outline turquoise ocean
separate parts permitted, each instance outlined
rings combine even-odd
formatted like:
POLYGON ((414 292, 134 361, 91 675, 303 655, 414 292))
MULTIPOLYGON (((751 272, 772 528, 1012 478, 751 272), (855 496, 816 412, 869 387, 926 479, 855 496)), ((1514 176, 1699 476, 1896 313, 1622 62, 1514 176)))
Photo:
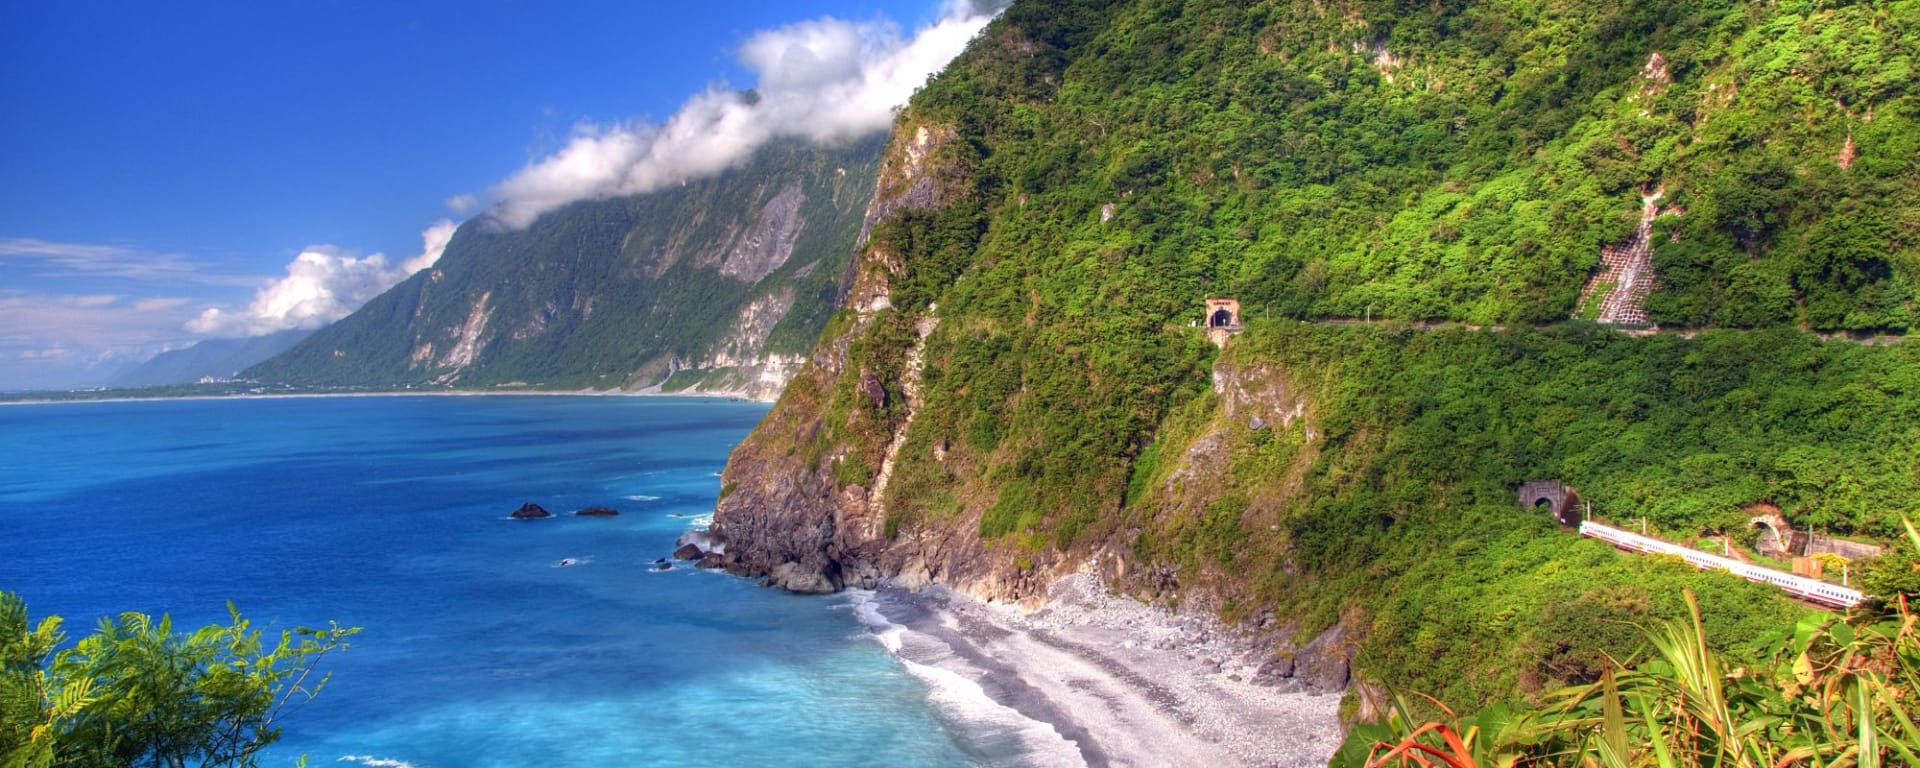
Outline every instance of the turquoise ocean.
POLYGON ((64 615, 71 638, 118 610, 171 614, 178 629, 226 620, 228 600, 268 631, 335 621, 364 628, 348 649, 326 658, 333 677, 320 697, 288 716, 284 738, 265 764, 351 764, 437 768, 528 766, 953 766, 1021 763, 1014 724, 962 692, 934 688, 881 646, 845 597, 796 597, 716 572, 651 569, 680 533, 711 513, 727 453, 767 411, 764 405, 706 399, 542 396, 436 397, 379 396, 42 404, 0 407, 0 588, 23 595, 33 616, 64 615), (556 513, 548 520, 514 521, 507 515, 527 501, 556 513), (616 518, 574 517, 571 512, 590 505, 612 506, 616 518))

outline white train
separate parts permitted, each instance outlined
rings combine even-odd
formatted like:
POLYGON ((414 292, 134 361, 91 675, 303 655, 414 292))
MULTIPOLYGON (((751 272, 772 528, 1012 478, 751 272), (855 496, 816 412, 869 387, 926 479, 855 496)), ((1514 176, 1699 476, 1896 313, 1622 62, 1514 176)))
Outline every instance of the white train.
POLYGON ((1798 598, 1821 605, 1839 608, 1851 608, 1862 602, 1865 596, 1860 591, 1691 549, 1590 521, 1583 521, 1579 529, 1580 534, 1602 540, 1627 551, 1675 555, 1704 570, 1725 570, 1752 581, 1771 584, 1798 598))

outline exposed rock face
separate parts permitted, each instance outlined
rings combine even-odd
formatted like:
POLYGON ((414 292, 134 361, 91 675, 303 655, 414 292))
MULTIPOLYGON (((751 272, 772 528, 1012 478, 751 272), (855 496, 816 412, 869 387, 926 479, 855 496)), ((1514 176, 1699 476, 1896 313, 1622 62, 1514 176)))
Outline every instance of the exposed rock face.
POLYGON ((1624 242, 1605 246, 1601 249, 1601 270, 1590 279, 1583 290, 1581 303, 1582 311, 1594 311, 1596 322, 1611 324, 1646 325, 1650 322, 1644 302, 1657 283, 1652 257, 1652 226, 1654 219, 1663 212, 1658 203, 1664 194, 1660 189, 1644 192, 1641 216, 1633 237, 1624 242), (1597 310, 1590 307, 1597 302, 1597 310))
POLYGON ((800 210, 806 198, 799 184, 794 182, 783 189, 764 205, 745 233, 733 243, 720 267, 721 274, 748 282, 757 282, 771 274, 791 257, 803 220, 800 210))
POLYGON ((827 574, 795 562, 786 562, 775 566, 767 578, 770 584, 798 594, 826 594, 838 591, 840 587, 839 581, 827 574))
MULTIPOLYGON (((789 447, 820 442, 827 431, 841 427, 826 424, 827 397, 843 375, 856 377, 852 387, 869 411, 881 410, 892 400, 888 381, 878 374, 849 368, 849 343, 876 320, 876 313, 890 312, 889 286, 901 268, 882 249, 869 245, 853 269, 858 275, 848 300, 859 312, 845 331, 820 343, 766 421, 733 454, 722 481, 735 489, 716 508, 714 532, 735 546, 721 559, 729 570, 799 593, 829 592, 848 586, 870 586, 899 572, 912 559, 923 576, 941 556, 962 559, 979 548, 977 540, 956 547, 943 540, 903 546, 886 538, 884 511, 869 503, 870 489, 864 484, 842 485, 832 470, 845 461, 878 469, 883 457, 849 454, 845 446, 812 461, 789 447), (917 558, 920 549, 940 552, 917 558)), ((903 122, 881 164, 876 194, 868 207, 861 241, 877 222, 905 211, 938 207, 945 202, 934 157, 957 135, 951 128, 903 122)), ((893 427, 863 424, 860 428, 894 432, 893 427)))
POLYGON ((1303 648, 1283 647, 1275 657, 1262 664, 1255 673, 1254 681, 1258 683, 1299 689, 1321 693, 1337 693, 1345 690, 1351 681, 1350 663, 1353 646, 1348 640, 1345 626, 1341 624, 1328 629, 1303 648))
POLYGON ((552 514, 538 504, 529 502, 521 506, 510 515, 512 519, 542 519, 552 517, 552 514))
MULTIPOLYGON (((857 239, 859 250, 841 306, 847 313, 815 347, 768 417, 733 453, 723 481, 732 489, 716 508, 714 528, 734 546, 724 558, 729 570, 791 588, 869 586, 891 578, 912 586, 940 582, 969 597, 1038 604, 1047 585, 1079 568, 1089 553, 1020 550, 1008 536, 989 541, 979 534, 983 503, 961 502, 957 515, 939 521, 902 523, 897 495, 914 500, 925 460, 947 461, 955 446, 943 438, 926 444, 920 374, 946 334, 968 333, 966 325, 945 324, 926 290, 924 265, 909 264, 894 248, 912 249, 915 228, 948 212, 971 216, 957 201, 973 205, 993 193, 991 180, 978 175, 983 146, 965 139, 951 116, 933 109, 924 115, 910 107, 896 120, 857 239)), ((1022 63, 1032 89, 1058 88, 1058 47, 1082 44, 1086 38, 995 22, 964 57, 1022 63)), ((1045 100, 1029 90, 1019 97, 1045 100)))
POLYGON ((617 510, 605 506, 593 505, 574 512, 575 516, 596 517, 613 517, 619 514, 617 510))
MULTIPOLYGON (((449 348, 436 364, 441 367, 458 369, 469 366, 473 363, 481 336, 485 333, 491 314, 487 306, 493 295, 490 291, 482 293, 472 304, 471 310, 461 325, 451 328, 449 348)), ((431 343, 422 347, 430 356, 431 343)))

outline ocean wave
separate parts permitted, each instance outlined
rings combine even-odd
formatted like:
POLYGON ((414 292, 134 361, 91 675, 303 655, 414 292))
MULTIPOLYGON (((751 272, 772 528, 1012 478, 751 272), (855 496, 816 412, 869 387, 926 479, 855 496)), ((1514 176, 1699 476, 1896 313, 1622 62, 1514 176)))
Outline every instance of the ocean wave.
MULTIPOLYGON (((936 665, 914 661, 902 653, 912 629, 889 620, 881 611, 873 591, 849 590, 845 593, 854 616, 868 628, 871 637, 927 688, 927 701, 955 741, 988 765, 1039 766, 1045 768, 1085 768, 1086 763, 1077 745, 1060 734, 1051 724, 1030 718, 994 700, 978 683, 957 672, 936 665)), ((935 638, 920 636, 930 642, 940 642, 935 638)))
POLYGON ((402 760, 377 757, 370 755, 343 755, 335 762, 345 762, 356 763, 377 768, 419 768, 415 764, 402 760))
POLYGON ((554 562, 551 567, 558 568, 584 565, 592 562, 592 556, 584 556, 580 557, 566 557, 554 562))
POLYGON ((628 500, 645 502, 646 501, 660 500, 661 496, 638 494, 626 495, 624 498, 628 500))
POLYGON ((701 529, 710 528, 713 523, 713 516, 712 512, 696 513, 676 513, 667 513, 668 518, 688 520, 690 529, 701 529))

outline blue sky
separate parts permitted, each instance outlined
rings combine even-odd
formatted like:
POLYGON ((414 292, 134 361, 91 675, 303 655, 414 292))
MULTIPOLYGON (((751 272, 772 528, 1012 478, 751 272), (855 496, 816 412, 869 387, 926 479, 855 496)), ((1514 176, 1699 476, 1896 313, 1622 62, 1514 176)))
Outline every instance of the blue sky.
POLYGON ((492 209, 518 224, 571 198, 647 191, 654 176, 713 171, 764 137, 763 123, 802 124, 798 132, 824 138, 873 130, 872 100, 896 93, 878 80, 920 81, 985 19, 939 0, 827 0, 669 4, 637 2, 100 2, 96 0, 8 0, 0 7, 0 192, 0 388, 83 385, 109 367, 203 337, 262 333, 292 323, 313 325, 347 310, 431 255, 433 230, 492 209), (730 101, 731 89, 791 90, 798 114, 753 113, 730 101), (292 313, 273 308, 299 279, 323 298, 292 313), (680 148, 675 125, 685 134, 715 134, 742 146, 680 148), (704 164, 662 163, 647 154, 704 157, 704 164))

